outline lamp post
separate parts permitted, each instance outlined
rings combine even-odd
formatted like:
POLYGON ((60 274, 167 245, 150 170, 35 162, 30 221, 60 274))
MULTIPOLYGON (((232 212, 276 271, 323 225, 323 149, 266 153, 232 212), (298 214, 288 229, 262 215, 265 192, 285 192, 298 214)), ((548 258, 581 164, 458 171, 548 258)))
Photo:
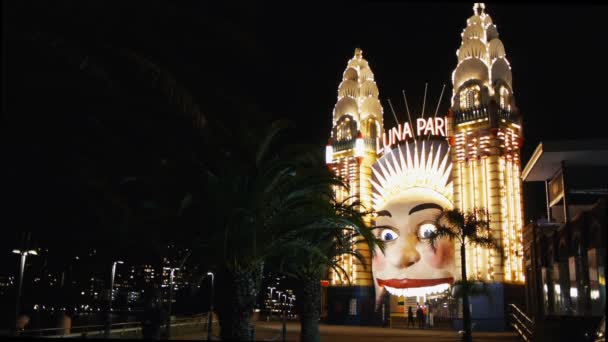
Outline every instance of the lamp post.
MULTIPOLYGON (((282 294, 283 292, 284 291, 279 291, 277 290, 276 292, 278 296, 278 300, 279 306, 280 307, 281 292, 282 294)), ((273 305, 273 310, 275 306, 276 305, 273 305)), ((280 319, 280 314, 279 317, 280 319)))
POLYGON ((118 264, 124 264, 124 261, 113 261, 111 273, 110 286, 108 298, 108 309, 107 316, 105 333, 105 337, 108 338, 110 337, 111 325, 112 297, 113 293, 114 282, 115 278, 116 268, 118 264))
MULTIPOLYGON (((287 299, 287 295, 285 294, 283 294, 284 300, 282 306, 282 313, 283 317, 282 318, 282 341, 285 342, 286 340, 286 312, 285 307, 287 299)), ((280 296, 279 298, 279 302, 281 302, 280 300, 280 296)))
MULTIPOLYGON (((269 298, 270 302, 268 306, 267 307, 267 308, 270 307, 270 316, 272 316, 272 298, 273 290, 277 287, 267 287, 270 291, 270 296, 269 298)), ((269 320, 269 317, 268 318, 269 320)))
POLYGON ((289 297, 290 302, 289 306, 290 304, 290 309, 288 310, 290 310, 289 314, 290 312, 290 317, 292 316, 292 312, 293 300, 295 300, 295 295, 291 295, 293 296, 289 297))
POLYGON ((173 299, 174 283, 174 272, 180 268, 165 267, 162 269, 170 271, 170 280, 169 284, 170 288, 169 295, 169 303, 168 314, 167 329, 166 336, 167 334, 167 339, 170 339, 171 331, 171 323, 172 303, 173 299))
POLYGON ((212 277, 211 278, 211 288, 210 303, 210 307, 208 317, 208 323, 207 340, 211 340, 212 332, 212 328, 213 310, 214 290, 214 275, 212 272, 208 272, 207 275, 212 277))
POLYGON ((16 301, 16 319, 17 321, 21 308, 21 299, 23 283, 24 271, 27 255, 38 255, 36 250, 24 250, 14 249, 12 252, 15 254, 19 254, 20 256, 19 280, 18 291, 16 301))

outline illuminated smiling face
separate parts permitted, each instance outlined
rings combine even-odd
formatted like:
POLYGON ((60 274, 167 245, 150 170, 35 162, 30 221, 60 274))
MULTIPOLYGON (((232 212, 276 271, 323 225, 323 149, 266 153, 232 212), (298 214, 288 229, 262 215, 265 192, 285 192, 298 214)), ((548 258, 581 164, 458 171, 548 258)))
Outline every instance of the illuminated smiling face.
POLYGON ((372 260, 372 269, 376 294, 376 306, 387 292, 393 295, 402 296, 421 296, 425 294, 444 290, 453 282, 454 262, 454 246, 451 241, 444 239, 437 240, 435 252, 424 238, 436 229, 436 219, 444 209, 449 209, 453 206, 448 199, 437 192, 427 188, 416 187, 404 191, 384 204, 378 211, 375 226, 387 226, 383 228, 374 228, 374 235, 386 243, 384 253, 377 247, 372 260))

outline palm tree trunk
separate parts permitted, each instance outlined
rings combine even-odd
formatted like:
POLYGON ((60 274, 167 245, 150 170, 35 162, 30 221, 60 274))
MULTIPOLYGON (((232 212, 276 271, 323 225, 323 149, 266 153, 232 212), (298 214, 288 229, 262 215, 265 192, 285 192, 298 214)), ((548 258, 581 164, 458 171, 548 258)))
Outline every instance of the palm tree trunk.
POLYGON ((257 270, 251 270, 247 269, 228 273, 226 286, 229 287, 224 293, 222 312, 220 314, 221 335, 223 340, 251 341, 253 338, 253 328, 251 322, 251 318, 259 288, 261 273, 257 270))
POLYGON ((320 277, 314 273, 306 277, 298 290, 297 300, 299 311, 301 328, 300 341, 305 342, 319 342, 320 340, 319 324, 320 314, 321 298, 320 277))
POLYGON ((464 329, 463 341, 469 342, 472 341, 471 326, 471 320, 469 307, 468 288, 469 284, 466 276, 466 256, 465 245, 463 242, 460 249, 461 259, 461 275, 463 282, 463 331, 464 329))

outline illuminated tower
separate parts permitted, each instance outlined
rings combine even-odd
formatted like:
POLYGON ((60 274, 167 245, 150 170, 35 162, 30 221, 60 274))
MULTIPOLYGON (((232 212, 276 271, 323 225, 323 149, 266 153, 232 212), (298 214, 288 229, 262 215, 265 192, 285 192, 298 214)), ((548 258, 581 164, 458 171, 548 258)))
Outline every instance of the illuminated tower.
MULTIPOLYGON (((486 208, 492 236, 501 243, 504 250, 503 260, 494 251, 471 247, 467 251, 467 277, 509 283, 523 283, 524 279, 522 268, 522 202, 520 168, 520 149, 522 142, 521 116, 515 105, 511 69, 496 28, 482 3, 476 3, 473 8, 474 14, 467 21, 467 25, 462 34, 462 43, 457 52, 458 64, 452 75, 453 89, 449 119, 449 138, 452 150, 454 193, 454 205, 465 212, 475 208, 486 208)), ((460 265, 460 255, 456 253, 456 266, 460 265)))
MULTIPOLYGON (((343 200, 349 197, 357 197, 368 210, 372 208, 371 166, 376 160, 376 138, 383 129, 383 109, 378 98, 379 92, 367 60, 363 58, 362 50, 357 48, 353 57, 349 60, 338 89, 338 98, 333 113, 333 125, 330 139, 326 148, 326 162, 333 172, 344 179, 349 186, 349 192, 342 190, 337 191, 338 199, 343 200)), ((340 262, 348 277, 340 273, 332 272, 330 276, 330 286, 358 286, 369 287, 373 286, 371 271, 370 251, 365 243, 352 244, 362 255, 366 263, 365 267, 355 258, 349 255, 343 256, 340 262)))

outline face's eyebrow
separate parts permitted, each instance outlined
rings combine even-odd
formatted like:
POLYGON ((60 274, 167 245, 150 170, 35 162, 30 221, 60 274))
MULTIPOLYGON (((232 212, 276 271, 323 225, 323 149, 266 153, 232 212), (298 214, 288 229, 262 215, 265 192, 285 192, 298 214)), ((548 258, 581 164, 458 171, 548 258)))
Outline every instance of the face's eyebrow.
POLYGON ((443 209, 440 205, 433 203, 422 203, 424 204, 420 204, 414 207, 410 210, 409 215, 411 215, 416 212, 419 211, 427 209, 438 209, 442 211, 443 211, 443 209))
POLYGON ((391 213, 387 210, 381 210, 376 213, 378 217, 379 216, 385 216, 392 217, 391 213))

